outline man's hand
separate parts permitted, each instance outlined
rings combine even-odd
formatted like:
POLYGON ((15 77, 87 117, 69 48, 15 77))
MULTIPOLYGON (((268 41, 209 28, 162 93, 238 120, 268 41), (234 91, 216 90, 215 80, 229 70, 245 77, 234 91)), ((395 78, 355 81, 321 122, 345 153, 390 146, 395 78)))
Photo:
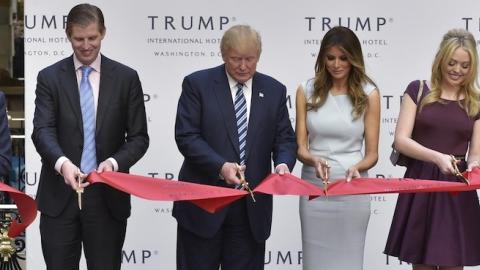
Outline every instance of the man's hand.
POLYGON ((289 169, 287 165, 283 163, 280 164, 275 167, 275 173, 279 174, 280 175, 288 174, 290 173, 289 169))
POLYGON ((70 186, 73 190, 77 190, 79 188, 83 188, 89 185, 89 183, 84 181, 87 176, 87 175, 82 173, 79 168, 75 165, 69 160, 66 160, 62 165, 61 170, 61 174, 63 175, 65 183, 70 186))
POLYGON ((113 167, 114 169, 112 162, 110 160, 106 160, 102 162, 101 162, 98 167, 96 172, 99 173, 105 172, 108 171, 113 171, 113 167))
POLYGON ((222 166, 220 174, 224 179, 227 184, 234 185, 240 185, 241 181, 238 175, 239 170, 245 170, 245 166, 243 166, 239 167, 236 163, 226 162, 222 166))

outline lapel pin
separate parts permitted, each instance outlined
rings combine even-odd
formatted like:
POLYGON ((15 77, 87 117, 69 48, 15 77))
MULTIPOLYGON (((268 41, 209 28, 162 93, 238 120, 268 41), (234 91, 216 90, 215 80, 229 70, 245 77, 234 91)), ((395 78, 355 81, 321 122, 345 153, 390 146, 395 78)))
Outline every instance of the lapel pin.
POLYGON ((259 97, 261 98, 265 97, 264 96, 263 92, 259 92, 259 97))

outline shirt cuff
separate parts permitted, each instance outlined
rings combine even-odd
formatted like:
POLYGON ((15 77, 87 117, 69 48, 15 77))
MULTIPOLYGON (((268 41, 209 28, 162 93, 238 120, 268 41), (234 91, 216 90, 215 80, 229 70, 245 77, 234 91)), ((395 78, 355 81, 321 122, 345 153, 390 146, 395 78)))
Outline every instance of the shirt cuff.
POLYGON ((118 170, 118 162, 113 158, 111 157, 106 160, 108 160, 112 163, 113 167, 113 171, 117 172, 118 170))
POLYGON ((62 175, 61 171, 63 163, 66 161, 70 160, 64 156, 60 156, 62 157, 58 158, 56 162, 54 167, 57 172, 61 175, 62 175))
POLYGON ((278 164, 275 168, 275 172, 277 172, 278 168, 283 165, 283 166, 287 166, 286 167, 289 172, 289 168, 287 164, 285 163, 282 163, 278 164))

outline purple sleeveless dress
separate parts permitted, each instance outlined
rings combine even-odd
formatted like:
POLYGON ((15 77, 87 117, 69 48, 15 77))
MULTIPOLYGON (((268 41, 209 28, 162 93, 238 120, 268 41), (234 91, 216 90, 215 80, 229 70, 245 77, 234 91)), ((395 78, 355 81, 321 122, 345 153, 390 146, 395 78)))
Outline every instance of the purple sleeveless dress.
MULTIPOLYGON (((385 249, 385 254, 397 257, 403 261, 415 264, 422 264, 444 266, 471 266, 480 264, 480 209, 478 196, 476 191, 452 194, 444 192, 434 193, 399 194, 395 211, 385 249)), ((465 156, 472 136, 474 121, 479 118, 471 119, 456 101, 444 100, 424 106, 417 114, 412 134, 414 140, 424 146, 443 153, 458 156, 465 156)), ((442 174, 435 164, 418 160, 411 159, 404 176, 409 178, 430 179, 442 181, 460 181, 454 176, 442 174)), ((419 85, 419 80, 410 83, 405 93, 416 103, 419 85)), ((425 84, 423 96, 429 93, 429 89, 425 84)), ((463 161, 459 170, 466 170, 466 165, 463 161)))

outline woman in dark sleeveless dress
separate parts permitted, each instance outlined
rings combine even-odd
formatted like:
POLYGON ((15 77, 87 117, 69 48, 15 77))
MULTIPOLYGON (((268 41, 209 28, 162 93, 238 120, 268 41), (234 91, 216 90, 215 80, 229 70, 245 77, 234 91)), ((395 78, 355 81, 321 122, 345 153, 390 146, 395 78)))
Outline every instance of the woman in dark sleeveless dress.
MULTIPOLYGON (((410 158, 405 175, 410 178, 431 179, 442 181, 461 181, 454 174, 451 155, 459 157, 458 167, 462 170, 469 169, 479 165, 480 155, 480 142, 479 99, 476 79, 477 75, 478 58, 476 48, 476 41, 472 35, 464 30, 452 30, 445 34, 433 62, 431 80, 425 83, 421 96, 417 99, 420 86, 420 81, 411 82, 405 92, 395 134, 395 146, 401 153, 410 158)), ((480 265, 480 206, 476 191, 453 194, 445 192, 433 193, 403 194, 399 195, 386 246, 385 253, 412 264, 414 270, 459 270, 466 266, 480 265)))

